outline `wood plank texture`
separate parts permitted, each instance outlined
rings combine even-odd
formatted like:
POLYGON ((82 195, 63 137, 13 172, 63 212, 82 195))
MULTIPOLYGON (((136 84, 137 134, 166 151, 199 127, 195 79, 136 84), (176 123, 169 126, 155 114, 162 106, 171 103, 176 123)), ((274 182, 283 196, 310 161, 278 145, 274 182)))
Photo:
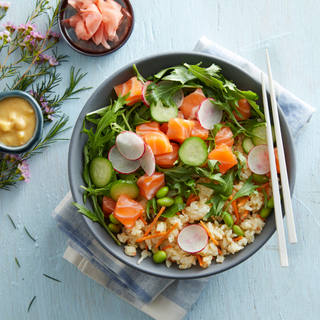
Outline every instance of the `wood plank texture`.
MULTIPOLYGON (((132 0, 135 16, 135 24, 132 36, 120 50, 110 55, 98 58, 89 58, 72 51, 62 39, 58 51, 69 56, 69 66, 73 65, 88 73, 83 83, 94 88, 79 95, 79 99, 65 102, 61 110, 70 117, 69 124, 73 125, 84 104, 100 83, 118 69, 138 58, 161 52, 191 51, 202 35, 243 56, 265 71, 266 67, 264 48, 268 48, 274 79, 294 94, 316 108, 320 99, 319 27, 320 1, 220 0, 132 0)), ((69 190, 67 170, 68 141, 62 141, 30 160, 31 178, 28 184, 23 182, 9 192, 0 191, 0 320, 20 319, 49 320, 78 319, 101 319, 145 320, 150 318, 127 303, 118 298, 84 275, 63 259, 67 239, 56 227, 50 214, 69 190), (43 272, 62 281, 58 283, 43 276, 43 272), (24 225, 37 241, 33 242, 25 233, 24 225), (17 225, 16 231, 7 216, 8 212, 17 225), (37 296, 29 312, 26 311, 33 296, 37 296), (21 268, 16 265, 15 256, 19 261, 21 268)), ((237 267, 214 277, 200 298, 187 315, 185 319, 319 319, 320 292, 318 271, 320 267, 319 250, 320 212, 319 208, 320 182, 320 129, 319 124, 320 116, 317 111, 311 121, 302 131, 295 141, 297 164, 297 177, 293 200, 293 207, 296 224, 298 244, 288 246, 289 268, 282 269, 280 265, 276 235, 255 255, 237 267)), ((36 1, 8 0, 12 3, 6 20, 19 24, 25 21, 36 1)), ((56 91, 62 94, 68 78, 68 68, 60 68, 64 80, 56 91)), ((68 130, 62 137, 69 138, 72 131, 68 130)), ((5 83, 1 82, 0 91, 5 83)), ((53 6, 56 1, 50 0, 53 6)))

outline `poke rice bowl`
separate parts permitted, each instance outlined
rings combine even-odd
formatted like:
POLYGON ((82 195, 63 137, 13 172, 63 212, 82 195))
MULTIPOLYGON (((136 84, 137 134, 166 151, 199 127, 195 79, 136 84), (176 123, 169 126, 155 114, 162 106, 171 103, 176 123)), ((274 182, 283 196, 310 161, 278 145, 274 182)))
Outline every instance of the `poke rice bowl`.
MULTIPOLYGON (((133 63, 144 77, 151 76, 166 68, 184 64, 195 65, 201 63, 201 67, 209 67, 214 63, 220 67, 222 75, 228 80, 232 80, 239 90, 249 90, 258 94, 257 105, 262 106, 261 84, 255 80, 246 72, 234 65, 220 58, 205 54, 190 52, 175 52, 154 55, 133 62, 113 74, 100 85, 85 104, 75 124, 70 142, 68 164, 69 181, 73 198, 78 204, 83 205, 83 190, 80 186, 86 186, 83 176, 84 161, 83 150, 88 138, 86 134, 81 133, 84 119, 87 114, 110 104, 110 99, 118 99, 113 87, 127 81, 134 76, 133 69, 133 63)), ((223 272, 240 264, 253 255, 271 238, 276 229, 273 210, 268 217, 260 234, 255 234, 252 242, 247 244, 243 249, 233 254, 226 255, 224 260, 221 264, 214 260, 207 268, 203 268, 197 263, 189 268, 181 270, 175 262, 168 268, 165 263, 155 263, 151 257, 146 258, 139 265, 138 262, 141 256, 141 249, 137 249, 137 254, 133 256, 126 255, 124 251, 125 244, 118 246, 102 226, 79 213, 78 219, 83 219, 94 237, 103 248, 121 262, 140 271, 154 276, 175 279, 191 279, 210 276, 223 272)), ((288 172, 290 189, 293 193, 295 178, 295 163, 294 148, 290 130, 282 112, 279 107, 279 114, 288 172)), ((93 210, 93 205, 88 199, 85 205, 87 209, 93 210)))

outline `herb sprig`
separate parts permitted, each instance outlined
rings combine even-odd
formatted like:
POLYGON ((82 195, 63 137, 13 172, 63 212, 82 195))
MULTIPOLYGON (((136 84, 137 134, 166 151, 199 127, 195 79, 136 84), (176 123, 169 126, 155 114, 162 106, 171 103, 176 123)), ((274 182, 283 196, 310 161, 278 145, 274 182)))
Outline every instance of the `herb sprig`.
MULTIPOLYGON (((59 115, 59 111, 63 102, 74 98, 74 95, 90 88, 86 87, 77 88, 80 82, 86 74, 82 74, 80 69, 77 70, 71 66, 69 84, 62 95, 56 95, 54 91, 62 80, 61 74, 57 71, 57 67, 67 61, 67 56, 57 54, 57 46, 60 36, 53 29, 57 23, 59 12, 59 5, 52 8, 47 0, 37 0, 33 11, 26 20, 26 23, 22 23, 18 26, 11 22, 4 23, 5 30, 0 32, 0 82, 2 91, 19 90, 25 91, 33 96, 41 107, 45 122, 50 123, 56 118, 58 119, 49 131, 30 152, 19 155, 15 155, 0 153, 0 189, 9 191, 11 186, 15 186, 18 181, 24 181, 29 182, 30 174, 29 168, 27 160, 59 140, 56 136, 67 129, 66 126, 68 119, 65 115, 59 115), (47 29, 44 34, 38 31, 34 20, 44 14, 47 16, 47 29), (47 53, 52 51, 51 55, 47 53)), ((3 2, 0 8, 0 20, 3 19, 9 9, 9 4, 3 2)))

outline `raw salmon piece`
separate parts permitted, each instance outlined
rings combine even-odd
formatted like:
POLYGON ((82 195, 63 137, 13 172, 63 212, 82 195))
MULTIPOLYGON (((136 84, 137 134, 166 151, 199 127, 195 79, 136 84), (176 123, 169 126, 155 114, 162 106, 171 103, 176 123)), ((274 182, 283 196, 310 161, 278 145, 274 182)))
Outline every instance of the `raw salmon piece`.
POLYGON ((144 209, 141 204, 140 205, 137 201, 133 200, 123 193, 118 199, 115 208, 114 213, 113 213, 115 218, 119 220, 126 228, 130 229, 135 225, 135 221, 143 214, 144 209))
POLYGON ((114 212, 116 204, 116 203, 112 198, 104 196, 103 198, 102 205, 102 210, 105 216, 108 218, 110 214, 114 212))
POLYGON ((136 133, 142 136, 143 135, 148 133, 159 132, 160 130, 160 126, 158 122, 152 121, 154 122, 146 123, 142 124, 136 127, 136 133))
POLYGON ((146 198, 148 200, 150 200, 155 197, 155 196, 157 192, 161 187, 165 186, 165 176, 163 173, 155 172, 151 177, 146 174, 142 176, 138 179, 137 184, 139 186, 140 194, 146 198))
POLYGON ((230 147, 232 147, 234 143, 234 139, 232 139, 233 135, 233 134, 230 128, 226 126, 227 127, 222 127, 217 133, 215 137, 215 141, 216 145, 217 146, 221 144, 225 144, 229 146, 230 147))
POLYGON ((196 120, 191 120, 193 121, 195 125, 192 130, 191 135, 193 137, 198 137, 202 139, 202 140, 206 140, 207 139, 209 134, 209 130, 202 127, 198 121, 196 120))
POLYGON ((171 140, 177 141, 177 142, 181 143, 186 139, 190 137, 191 135, 192 130, 195 125, 193 121, 191 120, 187 120, 179 118, 173 118, 169 120, 168 125, 167 137, 171 140))
POLYGON ((223 174, 229 169, 238 163, 236 157, 233 153, 231 148, 225 144, 220 144, 213 150, 209 153, 208 158, 208 159, 213 160, 217 160, 221 163, 219 166, 220 172, 223 174))
POLYGON ((163 168, 169 168, 173 167, 175 161, 179 159, 178 151, 179 149, 179 145, 175 143, 171 143, 171 145, 173 149, 173 151, 169 153, 161 154, 155 156, 155 161, 157 165, 163 168))
POLYGON ((206 98, 200 88, 198 88, 192 93, 185 97, 184 98, 182 105, 180 106, 180 110, 181 110, 183 114, 185 119, 196 119, 196 113, 198 109, 201 102, 206 98))
POLYGON ((238 106, 237 109, 240 113, 241 113, 242 117, 239 117, 233 110, 233 113, 237 121, 248 119, 251 115, 251 106, 247 100, 246 99, 242 99, 238 101, 239 108, 238 106))
POLYGON ((126 82, 122 84, 120 84, 114 87, 114 91, 115 90, 118 97, 119 97, 121 93, 121 96, 125 96, 130 90, 130 94, 126 101, 127 105, 131 106, 137 102, 143 101, 142 100, 142 88, 143 86, 141 82, 137 80, 137 77, 133 77, 126 82))
POLYGON ((184 115, 182 111, 180 109, 178 112, 177 118, 179 118, 184 119, 184 115))
POLYGON ((172 147, 168 138, 163 132, 159 131, 160 132, 154 132, 143 135, 143 139, 150 147, 154 155, 155 155, 172 152, 173 151, 172 147))
POLYGON ((168 130, 168 123, 163 123, 162 125, 161 123, 160 130, 166 134, 168 130))

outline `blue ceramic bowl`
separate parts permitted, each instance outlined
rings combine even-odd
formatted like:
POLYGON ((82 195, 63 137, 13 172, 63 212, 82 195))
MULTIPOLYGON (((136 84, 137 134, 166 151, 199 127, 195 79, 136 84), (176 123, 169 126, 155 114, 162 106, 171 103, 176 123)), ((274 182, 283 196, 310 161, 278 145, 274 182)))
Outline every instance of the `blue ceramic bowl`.
MULTIPOLYGON (((80 185, 85 185, 83 174, 84 159, 83 154, 83 148, 87 140, 87 134, 81 133, 85 114, 110 104, 110 98, 116 99, 116 95, 113 89, 115 85, 125 82, 134 75, 132 65, 135 64, 142 75, 147 76, 153 75, 163 69, 185 63, 192 64, 202 63, 201 67, 209 67, 214 63, 221 67, 222 73, 226 79, 233 80, 240 90, 250 90, 257 93, 261 98, 261 83, 253 79, 250 74, 225 60, 206 54, 191 52, 173 52, 154 55, 133 62, 116 72, 103 82, 96 90, 84 106, 74 127, 69 150, 68 170, 71 190, 74 201, 83 204, 83 190, 80 185)), ((97 223, 80 214, 78 219, 83 219, 91 232, 100 245, 116 258, 131 267, 154 276, 175 279, 191 279, 211 276, 225 271, 238 265, 253 255, 269 240, 276 230, 274 211, 268 218, 267 222, 261 234, 255 236, 255 241, 247 246, 242 250, 233 255, 228 255, 222 264, 213 262, 208 268, 203 269, 198 265, 181 271, 175 263, 168 269, 164 263, 156 265, 151 258, 144 260, 140 265, 136 264, 140 257, 140 252, 134 258, 125 255, 123 246, 117 246, 107 232, 97 223)), ((290 130, 283 113, 279 107, 279 114, 288 172, 291 194, 294 187, 296 171, 296 164, 293 141, 290 130)), ((91 203, 87 201, 86 206, 89 210, 93 210, 91 203)), ((258 104, 263 105, 260 97, 258 104)), ((259 269, 265 267, 260 265, 259 269)))
POLYGON ((4 145, 0 141, 0 152, 12 154, 19 154, 27 152, 31 150, 34 146, 40 139, 42 135, 43 123, 43 116, 42 111, 39 105, 35 99, 29 94, 23 91, 17 90, 5 92, 0 93, 0 101, 6 98, 13 97, 18 97, 23 99, 27 101, 31 105, 34 110, 36 117, 36 125, 35 130, 31 139, 21 146, 13 147, 4 145))

